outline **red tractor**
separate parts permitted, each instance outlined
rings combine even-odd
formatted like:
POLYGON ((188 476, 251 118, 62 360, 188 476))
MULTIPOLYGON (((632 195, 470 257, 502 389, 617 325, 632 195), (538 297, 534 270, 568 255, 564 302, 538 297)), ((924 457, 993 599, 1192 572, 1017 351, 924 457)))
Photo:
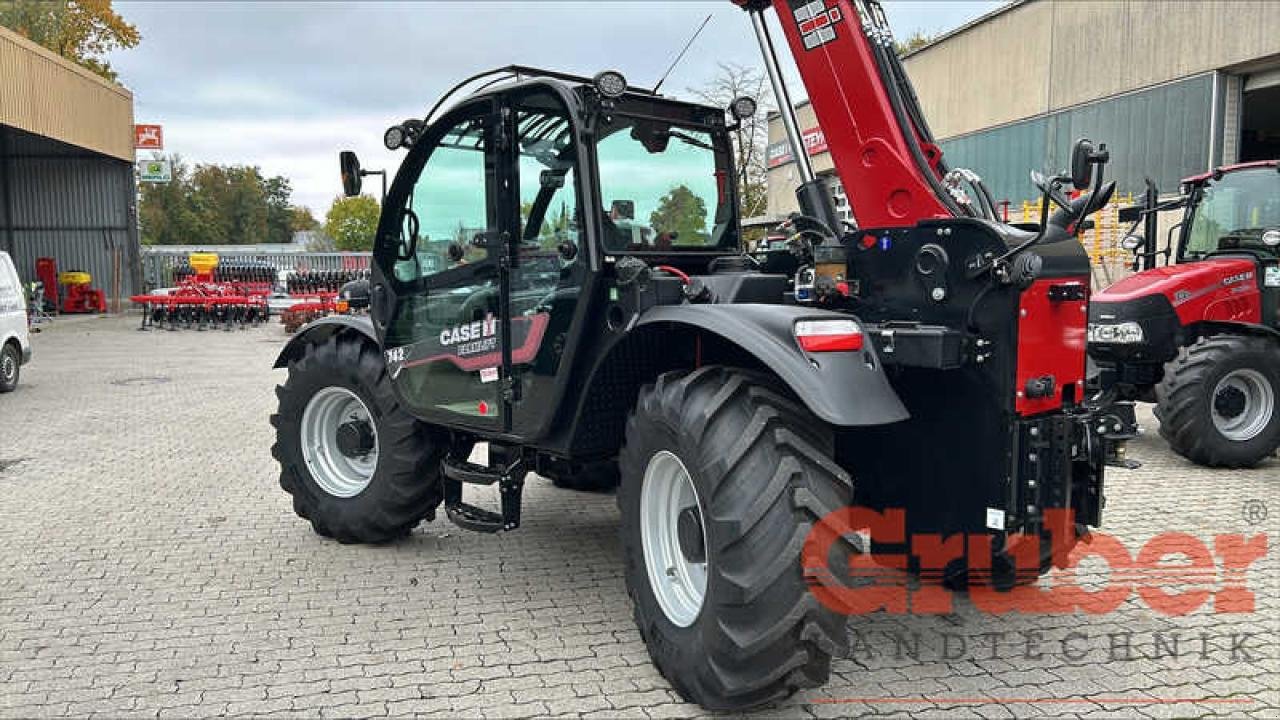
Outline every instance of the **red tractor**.
POLYGON ((1181 196, 1161 203, 1151 182, 1143 203, 1123 215, 1146 228, 1125 238, 1124 246, 1135 252, 1135 269, 1144 269, 1095 295, 1090 308, 1089 355, 1100 368, 1100 385, 1111 398, 1112 429, 1119 438, 1134 435, 1133 401, 1154 402, 1161 434, 1181 456, 1203 465, 1236 468, 1253 466, 1275 453, 1280 444, 1280 266, 1280 166, 1273 160, 1226 167, 1183 180, 1181 196), (1183 219, 1169 229, 1165 249, 1156 250, 1158 214, 1180 210, 1183 219), (1157 268, 1156 259, 1163 254, 1168 264, 1157 268))

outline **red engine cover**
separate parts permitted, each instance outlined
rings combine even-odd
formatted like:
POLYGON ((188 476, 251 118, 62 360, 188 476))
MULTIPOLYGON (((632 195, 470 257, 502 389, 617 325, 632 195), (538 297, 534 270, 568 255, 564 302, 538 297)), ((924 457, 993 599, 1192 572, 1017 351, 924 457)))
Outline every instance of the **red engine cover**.
POLYGON ((1122 303, 1159 293, 1164 295, 1173 306, 1181 324, 1185 325, 1206 320, 1260 323, 1262 302, 1255 262, 1244 258, 1219 258, 1157 268, 1136 274, 1122 280, 1095 295, 1093 300, 1100 302, 1122 303))
POLYGON ((1063 404, 1065 388, 1070 384, 1075 390, 1067 396, 1075 403, 1083 401, 1086 366, 1087 319, 1089 278, 1084 276, 1072 278, 1039 279, 1022 294, 1019 319, 1015 409, 1021 417, 1060 409, 1063 404), (1053 287, 1077 285, 1083 288, 1086 299, 1072 300, 1054 300, 1049 296, 1053 287), (1043 378, 1053 378, 1053 393, 1043 397, 1027 397, 1028 381, 1043 378))

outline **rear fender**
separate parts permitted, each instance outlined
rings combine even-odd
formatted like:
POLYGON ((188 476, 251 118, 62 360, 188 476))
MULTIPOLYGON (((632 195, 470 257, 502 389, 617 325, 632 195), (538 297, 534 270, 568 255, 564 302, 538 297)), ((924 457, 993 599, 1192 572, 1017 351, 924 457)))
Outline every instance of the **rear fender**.
POLYGON ((340 333, 354 333, 366 338, 376 346, 377 340, 371 318, 366 315, 335 315, 318 319, 299 329, 282 350, 273 367, 278 369, 287 368, 290 361, 300 358, 308 346, 323 343, 331 337, 340 333))
POLYGON ((718 338, 739 348, 777 376, 806 407, 823 422, 842 427, 883 425, 908 419, 909 413, 890 385, 868 337, 862 352, 805 353, 794 338, 794 325, 799 320, 852 319, 848 314, 790 306, 742 304, 727 305, 699 305, 659 306, 643 314, 633 329, 666 325, 674 329, 689 329, 718 338))

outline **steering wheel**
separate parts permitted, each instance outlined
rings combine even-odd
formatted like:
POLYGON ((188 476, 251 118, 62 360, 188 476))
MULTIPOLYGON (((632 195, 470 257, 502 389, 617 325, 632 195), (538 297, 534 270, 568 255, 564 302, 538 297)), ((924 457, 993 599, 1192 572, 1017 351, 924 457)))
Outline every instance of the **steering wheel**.
POLYGON ((1041 191, 1042 195, 1047 195, 1053 203, 1063 210, 1070 211, 1072 210, 1069 199, 1062 193, 1060 185, 1037 171, 1031 170, 1031 179, 1034 185, 1041 191))

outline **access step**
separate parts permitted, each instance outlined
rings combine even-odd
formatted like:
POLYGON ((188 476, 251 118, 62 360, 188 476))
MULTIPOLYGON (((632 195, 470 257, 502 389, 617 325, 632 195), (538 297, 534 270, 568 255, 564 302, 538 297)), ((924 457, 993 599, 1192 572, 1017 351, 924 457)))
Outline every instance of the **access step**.
POLYGON ((463 529, 472 531, 493 534, 507 529, 502 515, 458 501, 457 503, 446 506, 446 513, 451 522, 463 529))
POLYGON ((486 533, 514 530, 520 526, 522 494, 527 468, 518 451, 490 446, 491 466, 485 466, 447 456, 441 462, 446 516, 456 525, 464 530, 486 533), (498 513, 463 502, 463 485, 494 485, 498 485, 501 507, 498 513))

